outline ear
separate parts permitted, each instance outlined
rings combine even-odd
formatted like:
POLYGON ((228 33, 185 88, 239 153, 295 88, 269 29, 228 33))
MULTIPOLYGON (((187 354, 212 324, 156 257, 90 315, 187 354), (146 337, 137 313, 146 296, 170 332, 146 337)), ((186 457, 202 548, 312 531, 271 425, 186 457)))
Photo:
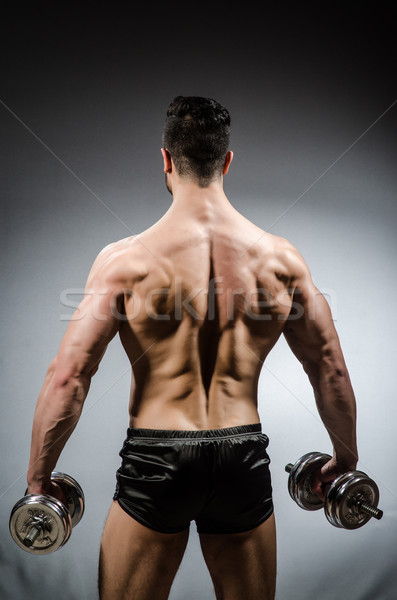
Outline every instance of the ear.
POLYGON ((164 172, 169 174, 172 170, 172 163, 171 156, 168 150, 163 148, 161 148, 161 152, 163 157, 164 165, 164 172))
POLYGON ((228 151, 226 155, 224 164, 222 172, 224 176, 228 171, 231 163, 233 159, 233 153, 232 151, 228 151))

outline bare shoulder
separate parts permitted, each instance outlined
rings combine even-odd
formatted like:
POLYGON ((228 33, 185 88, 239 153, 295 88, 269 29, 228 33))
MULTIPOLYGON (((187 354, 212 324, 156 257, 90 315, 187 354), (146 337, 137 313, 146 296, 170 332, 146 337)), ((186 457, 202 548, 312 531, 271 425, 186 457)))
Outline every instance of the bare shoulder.
POLYGON ((310 276, 309 268, 299 250, 286 238, 272 234, 266 233, 263 237, 263 248, 266 253, 270 253, 274 260, 275 270, 281 272, 292 281, 300 281, 310 276))
POLYGON ((291 272, 297 275, 300 275, 307 271, 308 267, 303 257, 299 251, 290 241, 285 238, 278 236, 273 236, 274 240, 275 252, 278 258, 284 262, 287 267, 291 270, 291 272))
POLYGON ((130 236, 116 241, 105 246, 98 254, 93 264, 88 277, 87 286, 93 285, 114 286, 124 286, 130 283, 130 279, 144 270, 144 262, 142 259, 142 250, 138 240, 138 236, 130 236))

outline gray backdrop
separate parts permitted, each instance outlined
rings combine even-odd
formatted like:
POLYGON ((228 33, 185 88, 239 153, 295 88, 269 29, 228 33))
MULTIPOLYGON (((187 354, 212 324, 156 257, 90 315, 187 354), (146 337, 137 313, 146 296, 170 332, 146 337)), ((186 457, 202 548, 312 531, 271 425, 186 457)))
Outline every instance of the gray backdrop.
MULTIPOLYGON (((55 15, 36 3, 34 10, 4 16, 2 30, 0 115, 1 131, 1 295, 1 366, 0 595, 8 600, 57 598, 95 600, 98 547, 114 486, 119 451, 128 422, 129 365, 116 338, 110 345, 87 398, 83 415, 57 466, 75 476, 86 492, 86 513, 66 546, 54 554, 38 558, 22 552, 8 534, 8 512, 24 492, 33 410, 49 362, 55 354, 91 264, 103 245, 149 227, 168 208, 171 197, 165 189, 160 151, 163 120, 167 105, 176 94, 212 96, 226 105, 232 114, 232 147, 235 157, 224 188, 234 206, 264 229, 287 238, 297 246, 311 267, 313 278, 331 304, 357 398, 360 467, 378 481, 384 518, 355 531, 337 530, 327 522, 322 512, 305 513, 288 496, 284 465, 311 450, 331 451, 330 442, 315 410, 312 391, 303 370, 281 339, 262 370, 259 392, 261 420, 269 438, 278 534, 278 600, 317 598, 321 600, 391 600, 395 598, 397 505, 394 368, 396 282, 394 278, 396 197, 395 153, 395 82, 392 67, 392 21, 388 5, 364 5, 351 16, 334 5, 314 15, 305 7, 258 12, 258 5, 247 2, 244 8, 202 3, 187 7, 179 3, 124 12, 122 6, 75 12, 67 5, 55 15)), ((187 552, 172 589, 171 600, 208 600, 214 597, 193 524, 187 552)))

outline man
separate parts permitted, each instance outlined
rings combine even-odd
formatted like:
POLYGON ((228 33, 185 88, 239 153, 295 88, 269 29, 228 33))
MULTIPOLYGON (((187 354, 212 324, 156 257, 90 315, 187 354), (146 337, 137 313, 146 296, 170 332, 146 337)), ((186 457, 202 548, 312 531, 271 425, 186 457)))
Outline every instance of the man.
POLYGON ((100 557, 99 584, 101 600, 166 600, 187 543, 190 520, 196 521, 204 557, 214 584, 216 598, 230 600, 274 599, 276 571, 276 542, 266 434, 262 433, 257 406, 257 383, 263 363, 282 332, 310 378, 321 418, 331 438, 335 454, 316 477, 315 490, 321 497, 324 485, 339 474, 357 467, 355 398, 327 302, 314 285, 304 260, 287 240, 265 233, 234 210, 223 190, 223 179, 233 158, 229 145, 230 117, 228 111, 213 100, 199 97, 176 97, 167 111, 162 150, 167 187, 174 199, 166 214, 145 232, 110 245, 98 255, 88 278, 85 296, 68 328, 40 393, 34 419, 28 482, 29 493, 48 493, 61 498, 61 492, 49 478, 66 441, 78 421, 93 376, 110 340, 118 333, 133 368, 134 383, 130 401, 130 426, 121 454, 123 462, 117 474, 117 486, 103 534, 100 557))

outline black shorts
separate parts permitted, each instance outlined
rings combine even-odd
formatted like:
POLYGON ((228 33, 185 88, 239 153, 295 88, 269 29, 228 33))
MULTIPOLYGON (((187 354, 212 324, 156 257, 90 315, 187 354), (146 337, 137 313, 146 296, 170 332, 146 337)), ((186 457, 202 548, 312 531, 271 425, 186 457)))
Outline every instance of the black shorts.
POLYGON ((127 513, 143 525, 160 532, 169 533, 179 532, 189 527, 191 520, 196 520, 198 533, 235 533, 251 530, 263 522, 273 513, 272 492, 269 465, 270 461, 267 453, 268 437, 261 433, 261 424, 255 424, 220 429, 189 431, 179 431, 129 428, 121 453, 122 464, 117 473, 117 484, 114 498, 127 513))

